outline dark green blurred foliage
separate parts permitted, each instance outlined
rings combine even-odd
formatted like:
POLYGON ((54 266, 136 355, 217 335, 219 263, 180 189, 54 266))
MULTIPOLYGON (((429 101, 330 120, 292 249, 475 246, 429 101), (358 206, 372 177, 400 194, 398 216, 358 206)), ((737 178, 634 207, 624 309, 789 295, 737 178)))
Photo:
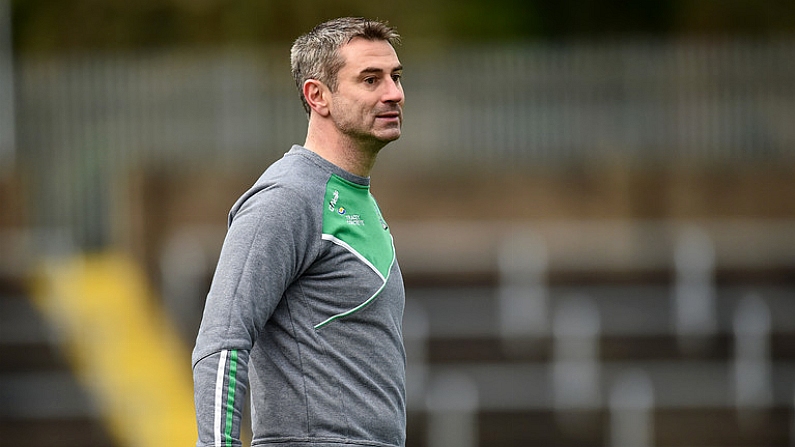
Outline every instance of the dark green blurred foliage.
POLYGON ((412 39, 444 41, 471 41, 614 37, 618 35, 668 35, 719 34, 773 35, 795 31, 795 2, 783 0, 406 0, 399 2, 376 2, 357 0, 12 0, 15 48, 23 52, 47 52, 68 50, 145 48, 179 45, 246 45, 270 42, 288 42, 317 23, 332 17, 346 15, 365 16, 387 20, 412 39))

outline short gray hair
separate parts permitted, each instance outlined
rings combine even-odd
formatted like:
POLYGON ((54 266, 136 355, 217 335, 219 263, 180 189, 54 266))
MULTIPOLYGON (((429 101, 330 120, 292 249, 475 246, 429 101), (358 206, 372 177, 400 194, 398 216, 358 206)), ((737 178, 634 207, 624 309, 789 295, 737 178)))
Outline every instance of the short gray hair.
POLYGON ((293 77, 306 113, 310 114, 310 108, 302 91, 304 82, 309 79, 314 79, 322 82, 334 92, 337 87, 337 74, 344 64, 344 60, 339 56, 339 48, 358 37, 374 41, 381 40, 389 42, 393 47, 400 43, 400 36, 394 28, 384 22, 362 18, 345 17, 335 19, 319 24, 309 32, 299 37, 292 46, 290 55, 291 71, 293 77))

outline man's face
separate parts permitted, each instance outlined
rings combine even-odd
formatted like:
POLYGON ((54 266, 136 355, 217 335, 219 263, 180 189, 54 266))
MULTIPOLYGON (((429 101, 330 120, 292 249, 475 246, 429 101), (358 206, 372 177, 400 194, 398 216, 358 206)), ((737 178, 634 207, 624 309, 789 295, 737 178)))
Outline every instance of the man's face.
POLYGON ((332 92, 331 117, 340 132, 358 142, 368 145, 378 142, 381 146, 400 137, 401 132, 404 95, 401 83, 402 67, 393 47, 387 41, 371 41, 360 38, 356 38, 338 50, 345 63, 338 73, 336 92, 332 92))

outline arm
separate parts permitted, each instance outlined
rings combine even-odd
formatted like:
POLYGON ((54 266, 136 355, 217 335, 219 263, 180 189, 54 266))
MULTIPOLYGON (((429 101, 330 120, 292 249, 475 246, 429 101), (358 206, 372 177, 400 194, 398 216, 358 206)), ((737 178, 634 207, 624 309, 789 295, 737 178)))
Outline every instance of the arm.
POLYGON ((194 367, 195 405, 199 433, 197 447, 213 447, 217 445, 240 446, 240 427, 248 381, 247 375, 248 351, 231 349, 224 349, 199 360, 194 367))
POLYGON ((286 289, 301 269, 307 250, 305 230, 311 226, 306 224, 308 214, 297 195, 281 187, 262 191, 243 199, 233 208, 231 222, 221 253, 207 300, 193 355, 194 391, 199 440, 197 446, 240 445, 240 426, 245 398, 248 387, 248 370, 249 352, 286 289))

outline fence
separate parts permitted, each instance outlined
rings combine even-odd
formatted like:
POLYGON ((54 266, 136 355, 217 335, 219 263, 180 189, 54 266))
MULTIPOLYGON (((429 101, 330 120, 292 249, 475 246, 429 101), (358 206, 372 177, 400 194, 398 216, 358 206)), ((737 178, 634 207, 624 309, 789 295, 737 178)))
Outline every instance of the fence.
POLYGON ((7 167, 13 164, 15 148, 14 115, 14 90, 11 35, 10 28, 10 7, 9 2, 0 0, 0 178, 9 171, 7 167))
MULTIPOLYGON (((690 160, 742 162, 791 160, 795 149, 795 39, 774 40, 680 41, 634 40, 630 41, 551 43, 539 42, 461 47, 432 53, 402 48, 407 96, 404 136, 390 151, 396 168, 407 165, 428 167, 592 163, 617 159, 640 163, 690 160)), ((179 50, 134 54, 76 54, 47 57, 20 57, 16 69, 16 131, 17 161, 32 177, 35 225, 70 228, 83 246, 107 244, 114 199, 119 198, 118 181, 133 167, 159 165, 177 169, 198 165, 223 167, 262 166, 304 138, 305 118, 288 72, 286 47, 257 49, 179 50)))

